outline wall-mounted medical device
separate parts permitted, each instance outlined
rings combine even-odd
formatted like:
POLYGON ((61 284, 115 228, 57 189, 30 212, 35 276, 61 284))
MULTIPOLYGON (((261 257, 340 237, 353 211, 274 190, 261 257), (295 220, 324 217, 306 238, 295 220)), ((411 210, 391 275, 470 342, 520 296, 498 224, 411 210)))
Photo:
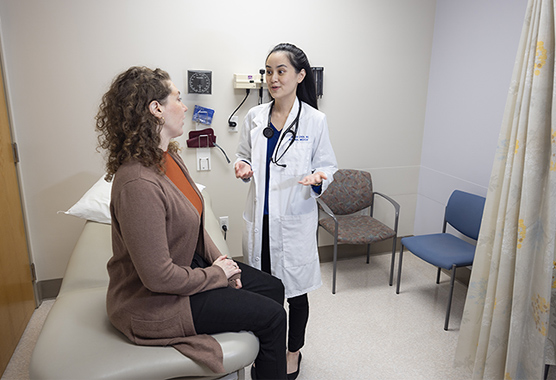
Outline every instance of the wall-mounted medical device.
POLYGON ((188 93, 203 94, 211 94, 212 86, 212 72, 207 70, 188 70, 188 93))
POLYGON ((233 85, 235 89, 258 89, 262 87, 266 87, 266 83, 265 76, 259 73, 260 74, 234 74, 233 81, 233 85))
MULTIPOLYGON (((206 129, 190 131, 188 138, 186 142, 189 148, 210 148, 215 147, 219 148, 225 157, 227 162, 230 163, 229 159, 223 148, 219 146, 216 142, 216 136, 212 128, 204 128, 206 129)), ((199 159, 198 166, 202 167, 203 163, 201 159, 199 159)), ((210 159, 208 162, 208 168, 210 171, 210 159)), ((203 168, 198 170, 204 170, 203 168)))
POLYGON ((233 115, 235 114, 248 98, 251 89, 259 89, 259 104, 263 103, 262 102, 263 88, 266 88, 265 71, 264 69, 260 69, 258 74, 233 74, 233 85, 234 89, 242 89, 246 91, 245 97, 238 107, 233 111, 228 120, 229 130, 231 132, 237 132, 238 117, 233 115))
POLYGON ((212 123, 214 112, 214 110, 206 107, 195 105, 192 119, 196 124, 196 130, 190 131, 186 142, 188 148, 196 148, 197 162, 197 170, 200 171, 211 170, 211 162, 210 148, 215 147, 221 150, 228 163, 231 163, 225 151, 216 142, 216 136, 212 128, 206 128, 212 123))
POLYGON ((318 98, 322 98, 323 92, 323 83, 324 67, 311 67, 315 81, 316 89, 316 93, 318 98))

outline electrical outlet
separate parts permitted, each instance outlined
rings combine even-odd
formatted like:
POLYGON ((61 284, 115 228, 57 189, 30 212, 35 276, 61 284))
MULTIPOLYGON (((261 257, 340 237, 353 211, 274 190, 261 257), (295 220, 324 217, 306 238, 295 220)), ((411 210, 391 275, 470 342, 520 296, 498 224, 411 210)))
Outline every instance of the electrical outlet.
POLYGON ((221 229, 227 231, 229 228, 228 216, 222 216, 218 219, 220 220, 220 225, 221 229))

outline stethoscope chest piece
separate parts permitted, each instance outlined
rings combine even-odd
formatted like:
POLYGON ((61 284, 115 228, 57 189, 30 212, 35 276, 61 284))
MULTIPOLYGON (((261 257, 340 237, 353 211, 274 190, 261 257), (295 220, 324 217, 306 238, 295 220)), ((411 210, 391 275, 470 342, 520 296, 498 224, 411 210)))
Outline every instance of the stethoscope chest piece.
POLYGON ((269 139, 273 137, 274 133, 274 130, 272 129, 273 128, 268 126, 264 128, 263 133, 264 136, 269 139))

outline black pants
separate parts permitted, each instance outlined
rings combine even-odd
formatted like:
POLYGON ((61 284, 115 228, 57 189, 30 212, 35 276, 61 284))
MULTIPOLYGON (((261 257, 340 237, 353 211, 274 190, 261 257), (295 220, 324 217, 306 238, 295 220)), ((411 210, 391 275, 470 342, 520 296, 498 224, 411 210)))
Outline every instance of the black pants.
MULTIPOLYGON (((287 299, 289 307, 289 321, 288 340, 287 347, 290 352, 295 352, 302 348, 304 344, 304 340, 309 314, 309 306, 307 294, 304 294, 299 296, 287 299)), ((264 215, 263 222, 263 227, 261 264, 262 272, 271 273, 271 266, 269 238, 268 215, 264 215)))
MULTIPOLYGON (((242 289, 234 289, 229 287, 216 289, 196 294, 190 297, 191 308, 195 329, 198 334, 211 334, 227 332, 251 331, 259 340, 260 347, 258 355, 255 361, 257 379, 286 379, 286 349, 285 345, 286 327, 286 314, 283 306, 284 296, 284 287, 280 280, 240 262, 237 262, 242 271, 241 275, 242 289)), ((197 255, 191 267, 206 267, 206 263, 197 255)))

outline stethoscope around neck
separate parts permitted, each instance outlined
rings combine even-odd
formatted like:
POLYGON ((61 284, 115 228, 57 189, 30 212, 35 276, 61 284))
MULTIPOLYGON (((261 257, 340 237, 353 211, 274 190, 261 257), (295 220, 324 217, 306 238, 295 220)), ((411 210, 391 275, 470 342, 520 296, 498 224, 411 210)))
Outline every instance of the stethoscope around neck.
MULTIPOLYGON (((281 135, 270 161, 278 166, 286 168, 287 164, 280 164, 279 162, 292 145, 296 138, 299 122, 302 105, 301 101, 299 101, 299 107, 297 115, 293 122, 291 123, 281 135), (292 136, 283 152, 278 156, 278 152, 281 145, 285 137, 290 132, 292 136)), ((271 116, 274 104, 274 100, 270 106, 268 118, 268 124, 263 131, 263 135, 269 140, 274 134, 274 130, 271 126, 271 116)))

